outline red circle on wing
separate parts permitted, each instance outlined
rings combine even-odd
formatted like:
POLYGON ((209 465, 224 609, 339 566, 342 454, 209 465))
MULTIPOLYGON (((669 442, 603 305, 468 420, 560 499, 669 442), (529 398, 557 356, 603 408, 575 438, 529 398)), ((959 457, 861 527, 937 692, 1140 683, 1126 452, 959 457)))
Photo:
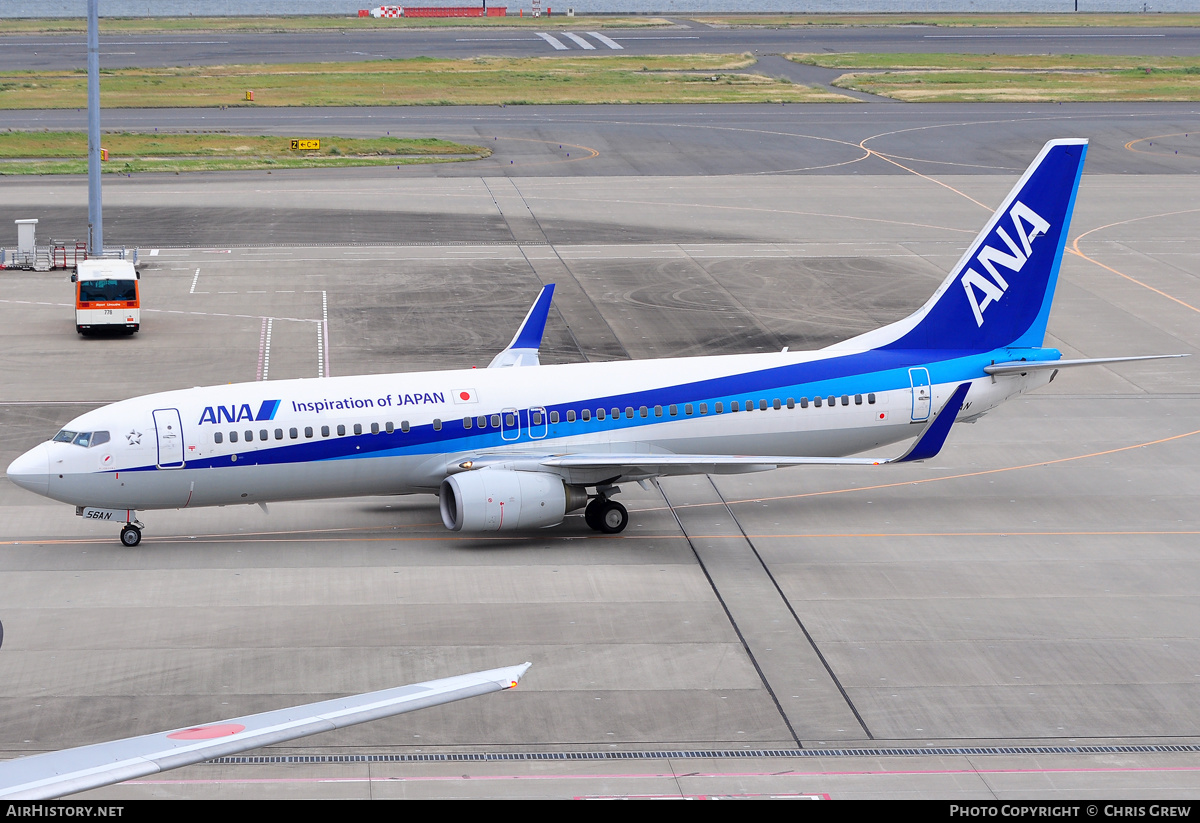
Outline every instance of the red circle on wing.
POLYGON ((245 730, 246 726, 230 723, 190 728, 166 735, 169 739, 182 740, 193 740, 212 739, 232 735, 245 730))
POLYGON ((465 391, 461 392, 460 393, 460 399, 465 400, 469 400, 470 398, 470 393, 465 391))

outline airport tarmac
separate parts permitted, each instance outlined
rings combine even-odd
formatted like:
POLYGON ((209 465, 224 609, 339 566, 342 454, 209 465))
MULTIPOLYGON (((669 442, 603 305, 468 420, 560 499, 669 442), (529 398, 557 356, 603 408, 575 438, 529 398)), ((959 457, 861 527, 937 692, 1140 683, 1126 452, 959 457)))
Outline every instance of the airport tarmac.
MULTIPOLYGON (((203 764, 87 794, 91 798, 790 796, 979 799, 1200 798, 1200 556, 1200 358, 1065 371, 1050 385, 952 432, 944 452, 929 463, 873 469, 793 469, 739 477, 670 478, 657 487, 623 486, 631 526, 618 537, 599 537, 573 515, 560 527, 518 537, 464 537, 443 530, 432 497, 378 498, 145 514, 146 538, 137 550, 121 549, 115 531, 0 481, 1 755, 13 757, 527 660, 535 664, 518 689, 265 749, 266 760, 203 764)), ((6 462, 93 404, 168 388, 241 381, 485 365, 509 338, 542 283, 559 284, 544 351, 551 363, 819 347, 908 314, 930 295, 1038 148, 992 134, 1007 170, 853 167, 840 174, 404 174, 315 173, 128 178, 105 188, 106 207, 152 217, 142 230, 144 330, 132 339, 75 336, 65 273, 3 272, 0 462, 6 462), (259 229, 266 243, 222 243, 208 228, 223 216, 259 229), (311 244, 273 232, 311 229, 311 244), (317 338, 328 321, 329 360, 317 338)), ((1085 173, 1047 342, 1074 358, 1199 351, 1200 183, 1185 154, 1129 160, 1182 166, 1118 174, 1113 160, 1085 173)), ((86 180, 3 181, 6 207, 52 221, 86 203, 86 180)), ((985 156, 984 130, 966 130, 958 153, 985 156)), ((1120 144, 1107 139, 1097 156, 1120 157, 1120 144)))

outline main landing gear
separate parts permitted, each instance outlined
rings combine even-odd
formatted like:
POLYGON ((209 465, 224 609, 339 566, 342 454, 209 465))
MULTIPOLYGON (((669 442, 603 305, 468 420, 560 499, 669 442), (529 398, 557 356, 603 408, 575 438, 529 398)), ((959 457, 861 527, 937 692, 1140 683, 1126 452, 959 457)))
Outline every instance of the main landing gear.
POLYGON ((589 502, 584 511, 585 522, 591 529, 608 534, 616 534, 622 532, 628 524, 628 512, 622 504, 610 499, 610 496, 619 492, 619 488, 612 486, 598 487, 596 497, 589 502))
POLYGON ((135 547, 140 544, 142 537, 142 529, 145 525, 138 521, 133 521, 126 524, 122 529, 120 535, 120 539, 123 546, 130 548, 135 547))

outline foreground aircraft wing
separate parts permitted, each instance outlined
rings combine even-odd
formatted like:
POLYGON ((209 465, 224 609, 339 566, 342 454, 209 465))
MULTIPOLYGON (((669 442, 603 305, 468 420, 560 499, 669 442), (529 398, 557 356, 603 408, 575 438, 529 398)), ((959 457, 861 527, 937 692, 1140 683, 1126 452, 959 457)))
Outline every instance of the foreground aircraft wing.
POLYGON ((1024 373, 1037 370, 1056 369, 1079 366, 1096 365, 1124 362, 1176 358, 1189 356, 1189 354, 1169 354, 1163 355, 1129 356, 1122 357, 1043 361, 1013 361, 985 366, 983 370, 988 374, 993 375, 1024 373))
POLYGON ((890 458, 868 457, 802 457, 761 455, 735 456, 692 454, 624 454, 618 453, 574 454, 543 457, 531 456, 524 458, 498 455, 493 458, 484 457, 471 461, 471 468, 478 469, 497 467, 537 471, 553 470, 570 482, 592 484, 599 481, 638 480, 661 476, 687 474, 730 474, 766 471, 785 466, 810 465, 866 466, 918 461, 932 458, 940 451, 971 386, 968 381, 959 385, 939 411, 923 429, 909 449, 899 456, 890 458))
POLYGON ((108 785, 239 752, 402 713, 515 687, 531 663, 495 669, 220 721, 216 723, 148 735, 0 762, 0 799, 48 799, 108 785))
POLYGON ((497 368, 517 366, 536 366, 540 364, 539 351, 553 296, 554 284, 544 286, 509 345, 494 357, 487 368, 497 368))

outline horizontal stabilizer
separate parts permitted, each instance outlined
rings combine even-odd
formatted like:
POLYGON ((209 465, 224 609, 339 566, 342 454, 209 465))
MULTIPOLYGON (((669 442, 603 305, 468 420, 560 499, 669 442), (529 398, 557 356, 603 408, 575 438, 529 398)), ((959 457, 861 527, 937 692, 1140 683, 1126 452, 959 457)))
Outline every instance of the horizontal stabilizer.
POLYGON ((554 288, 554 283, 544 286, 509 345, 494 357, 487 368, 497 368, 519 366, 540 366, 539 351, 551 305, 554 288))
POLYGON ((1044 361, 1015 361, 990 365, 983 368, 985 372, 992 375, 998 375, 1030 372, 1030 371, 1125 362, 1175 358, 1190 356, 1189 354, 1169 354, 1165 355, 1131 356, 1124 357, 1044 361))
POLYGON ((0 799, 48 799, 108 785, 223 756, 402 713, 514 687, 531 664, 495 669, 220 721, 206 725, 141 736, 0 762, 0 799))

